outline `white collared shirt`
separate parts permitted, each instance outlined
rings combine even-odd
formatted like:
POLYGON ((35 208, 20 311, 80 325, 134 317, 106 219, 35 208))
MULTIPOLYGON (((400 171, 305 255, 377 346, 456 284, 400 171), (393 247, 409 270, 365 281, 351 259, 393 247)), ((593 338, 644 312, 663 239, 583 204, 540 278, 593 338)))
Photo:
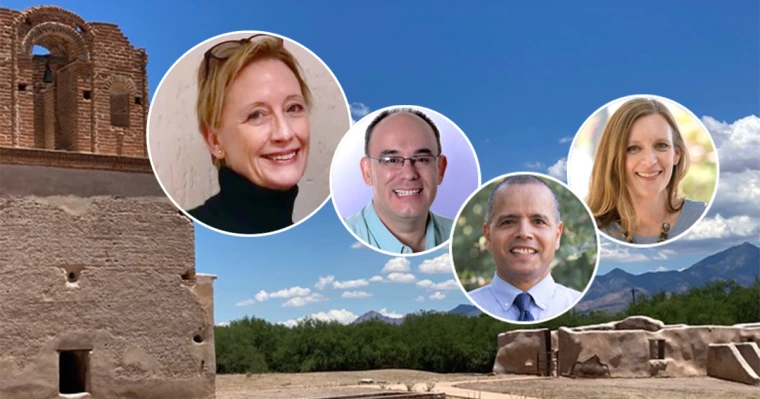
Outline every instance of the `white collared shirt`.
MULTIPOLYGON (((564 312, 568 309, 581 297, 581 293, 575 290, 556 283, 549 274, 526 292, 532 297, 528 310, 536 321, 547 319, 564 312)), ((468 292, 469 297, 488 313, 504 319, 517 321, 520 312, 514 304, 514 298, 523 292, 502 279, 495 273, 491 284, 482 287, 468 292)))

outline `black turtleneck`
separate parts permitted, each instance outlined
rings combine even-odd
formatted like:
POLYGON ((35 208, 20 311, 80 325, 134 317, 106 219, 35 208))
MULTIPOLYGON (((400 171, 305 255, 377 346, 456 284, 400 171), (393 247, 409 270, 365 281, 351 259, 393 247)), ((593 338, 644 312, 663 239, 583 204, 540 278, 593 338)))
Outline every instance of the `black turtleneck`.
POLYGON ((298 185, 284 191, 264 188, 254 184, 245 177, 226 167, 221 167, 218 174, 219 180, 220 192, 207 200, 203 205, 188 211, 192 216, 206 224, 217 229, 233 233, 246 234, 257 234, 270 232, 282 229, 293 224, 292 217, 295 199, 298 193, 298 185))

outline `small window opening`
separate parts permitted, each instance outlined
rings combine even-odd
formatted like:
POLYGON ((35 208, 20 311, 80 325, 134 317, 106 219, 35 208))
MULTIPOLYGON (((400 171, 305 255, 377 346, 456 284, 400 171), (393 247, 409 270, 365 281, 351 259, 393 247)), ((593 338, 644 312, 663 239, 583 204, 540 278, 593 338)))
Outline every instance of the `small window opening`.
POLYGON ((83 92, 83 98, 86 100, 90 100, 91 98, 91 92, 86 90, 84 91, 83 92))
POLYGON ((135 104, 138 105, 142 105, 142 98, 140 97, 135 97, 135 104))
POLYGON ((89 358, 89 350, 76 350, 72 351, 59 351, 59 392, 62 394, 72 394, 88 392, 89 358))
POLYGON ((25 84, 21 83, 23 84, 18 84, 18 90, 21 91, 26 91, 27 87, 27 84, 25 84))
POLYGON ((203 338, 200 334, 196 334, 193 339, 195 343, 201 343, 203 342, 203 338))
POLYGON ((73 283, 77 281, 78 279, 78 273, 71 271, 73 272, 69 272, 67 277, 68 281, 68 282, 73 283))

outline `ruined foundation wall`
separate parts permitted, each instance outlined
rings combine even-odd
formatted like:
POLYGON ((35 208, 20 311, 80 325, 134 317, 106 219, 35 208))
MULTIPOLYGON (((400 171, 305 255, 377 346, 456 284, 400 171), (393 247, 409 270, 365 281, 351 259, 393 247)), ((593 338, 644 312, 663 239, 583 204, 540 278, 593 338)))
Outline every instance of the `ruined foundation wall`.
POLYGON ((537 330, 518 330, 505 333, 499 334, 498 339, 498 349, 493 369, 494 374, 529 374, 536 375, 537 371, 537 354, 547 352, 545 341, 546 328, 537 330))
POLYGON ((59 350, 89 350, 89 390, 92 398, 214 398, 215 363, 213 341, 213 299, 210 280, 194 276, 194 235, 192 222, 178 212, 165 197, 138 197, 12 196, 0 192, 0 275, 5 280, 0 287, 0 398, 57 398, 59 389, 59 350))
POLYGON ((573 375, 574 369, 595 363, 594 356, 598 359, 598 367, 609 369, 609 377, 684 377, 705 376, 707 368, 708 345, 714 343, 743 342, 747 340, 759 341, 760 337, 760 329, 725 326, 694 326, 690 327, 667 328, 654 332, 640 330, 614 331, 589 331, 581 332, 563 328, 559 328, 559 375, 573 375), (657 359, 656 351, 652 351, 652 340, 663 340, 663 359, 657 359))

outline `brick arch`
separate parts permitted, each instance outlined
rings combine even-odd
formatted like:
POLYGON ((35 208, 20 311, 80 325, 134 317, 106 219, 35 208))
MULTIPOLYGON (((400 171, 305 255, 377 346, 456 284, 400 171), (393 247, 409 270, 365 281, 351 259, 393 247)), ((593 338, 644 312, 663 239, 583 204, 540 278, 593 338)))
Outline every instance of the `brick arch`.
POLYGON ((24 55, 31 56, 34 44, 41 44, 46 47, 54 54, 65 50, 70 60, 77 59, 88 62, 90 58, 88 48, 82 36, 74 28, 62 23, 48 21, 36 25, 26 34, 21 43, 20 50, 24 55))
POLYGON ((75 27, 79 27, 88 32, 92 31, 90 25, 79 16, 77 14, 56 6, 48 6, 44 5, 31 7, 25 10, 18 15, 15 21, 17 25, 27 23, 27 21, 33 25, 50 21, 63 23, 75 27))
POLYGON ((128 91, 128 94, 134 95, 138 93, 137 88, 135 84, 132 79, 124 76, 118 75, 110 75, 105 80, 105 85, 110 92, 114 89, 119 89, 118 85, 124 88, 128 91))

